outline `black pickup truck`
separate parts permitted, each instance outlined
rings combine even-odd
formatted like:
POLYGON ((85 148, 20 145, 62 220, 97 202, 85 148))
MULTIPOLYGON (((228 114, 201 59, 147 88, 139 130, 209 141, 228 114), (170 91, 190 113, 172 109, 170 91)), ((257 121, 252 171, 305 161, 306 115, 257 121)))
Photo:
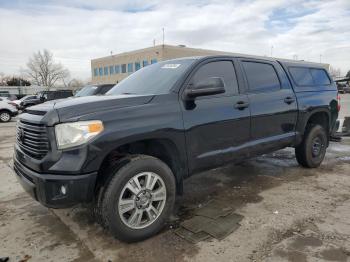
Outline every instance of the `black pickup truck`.
POLYGON ((14 170, 20 182, 26 191, 45 206, 55 208, 63 208, 79 203, 94 204, 96 213, 102 223, 119 239, 130 242, 144 239, 157 233, 166 222, 173 209, 176 195, 181 194, 185 178, 195 173, 288 147, 294 147, 297 161, 302 167, 315 168, 321 164, 338 116, 339 106, 336 85, 321 64, 246 56, 211 56, 170 60, 148 66, 136 72, 118 84, 104 96, 90 96, 60 101, 51 101, 27 109, 19 118, 17 126, 17 139, 14 156, 14 170))

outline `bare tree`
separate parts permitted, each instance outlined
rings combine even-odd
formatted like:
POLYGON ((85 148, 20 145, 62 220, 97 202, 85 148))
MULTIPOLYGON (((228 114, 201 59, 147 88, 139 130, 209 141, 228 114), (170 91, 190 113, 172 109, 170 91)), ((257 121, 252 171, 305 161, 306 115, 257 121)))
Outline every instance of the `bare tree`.
POLYGON ((83 86, 87 84, 85 82, 80 79, 73 78, 68 84, 68 87, 72 89, 75 89, 83 87, 83 86))
POLYGON ((330 67, 330 75, 333 77, 339 77, 341 75, 341 71, 340 68, 335 68, 331 66, 330 67))
POLYGON ((27 64, 27 68, 26 72, 31 79, 32 84, 33 83, 41 86, 45 86, 49 89, 54 86, 57 81, 62 81, 70 75, 68 70, 63 67, 60 63, 55 63, 53 58, 53 54, 49 51, 45 49, 43 52, 39 51, 33 54, 33 56, 29 58, 29 60, 27 64))

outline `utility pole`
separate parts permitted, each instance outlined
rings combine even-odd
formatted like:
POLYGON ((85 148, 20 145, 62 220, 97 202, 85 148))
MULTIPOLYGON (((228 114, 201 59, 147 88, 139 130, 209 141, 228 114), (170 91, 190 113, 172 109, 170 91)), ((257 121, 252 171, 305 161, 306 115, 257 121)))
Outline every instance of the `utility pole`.
POLYGON ((322 54, 320 54, 320 64, 322 61, 322 54))
POLYGON ((162 30, 163 34, 163 45, 164 47, 165 37, 165 31, 163 26, 162 30))

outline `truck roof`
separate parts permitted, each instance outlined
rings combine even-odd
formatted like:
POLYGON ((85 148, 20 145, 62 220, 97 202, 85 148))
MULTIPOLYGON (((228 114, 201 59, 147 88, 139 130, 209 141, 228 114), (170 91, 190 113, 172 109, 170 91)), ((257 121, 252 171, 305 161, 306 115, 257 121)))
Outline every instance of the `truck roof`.
POLYGON ((258 56, 252 55, 242 54, 236 53, 238 54, 228 55, 214 55, 198 56, 186 57, 171 59, 167 61, 174 61, 184 59, 197 59, 195 60, 210 58, 230 57, 235 58, 240 58, 255 59, 268 61, 279 62, 289 67, 290 66, 300 66, 322 68, 329 69, 329 64, 324 63, 320 63, 302 60, 294 60, 290 59, 278 58, 263 56, 258 56))

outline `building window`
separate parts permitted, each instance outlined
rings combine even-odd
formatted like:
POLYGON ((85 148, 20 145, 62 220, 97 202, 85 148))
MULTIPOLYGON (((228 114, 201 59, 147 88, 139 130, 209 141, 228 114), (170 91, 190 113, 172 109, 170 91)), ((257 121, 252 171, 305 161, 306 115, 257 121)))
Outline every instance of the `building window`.
POLYGON ((110 66, 109 69, 110 76, 111 75, 115 74, 114 73, 114 66, 110 66))
POLYGON ((144 60, 143 63, 143 67, 144 67, 148 65, 148 61, 146 60, 144 60))
POLYGON ((103 74, 103 70, 101 66, 99 69, 99 75, 102 76, 103 74))
POLYGON ((120 72, 120 66, 119 65, 115 65, 115 74, 119 74, 120 72))
POLYGON ((126 64, 122 64, 121 67, 121 73, 126 73, 126 64))
POLYGON ((104 67, 104 75, 108 75, 108 67, 104 67))
POLYGON ((129 73, 133 72, 133 63, 128 63, 128 71, 129 73))
POLYGON ((157 63, 157 58, 156 60, 155 58, 151 60, 151 64, 157 63))
POLYGON ((140 62, 135 62, 135 71, 139 70, 141 67, 140 62))
POLYGON ((94 68, 94 75, 95 77, 98 76, 98 68, 94 68))

